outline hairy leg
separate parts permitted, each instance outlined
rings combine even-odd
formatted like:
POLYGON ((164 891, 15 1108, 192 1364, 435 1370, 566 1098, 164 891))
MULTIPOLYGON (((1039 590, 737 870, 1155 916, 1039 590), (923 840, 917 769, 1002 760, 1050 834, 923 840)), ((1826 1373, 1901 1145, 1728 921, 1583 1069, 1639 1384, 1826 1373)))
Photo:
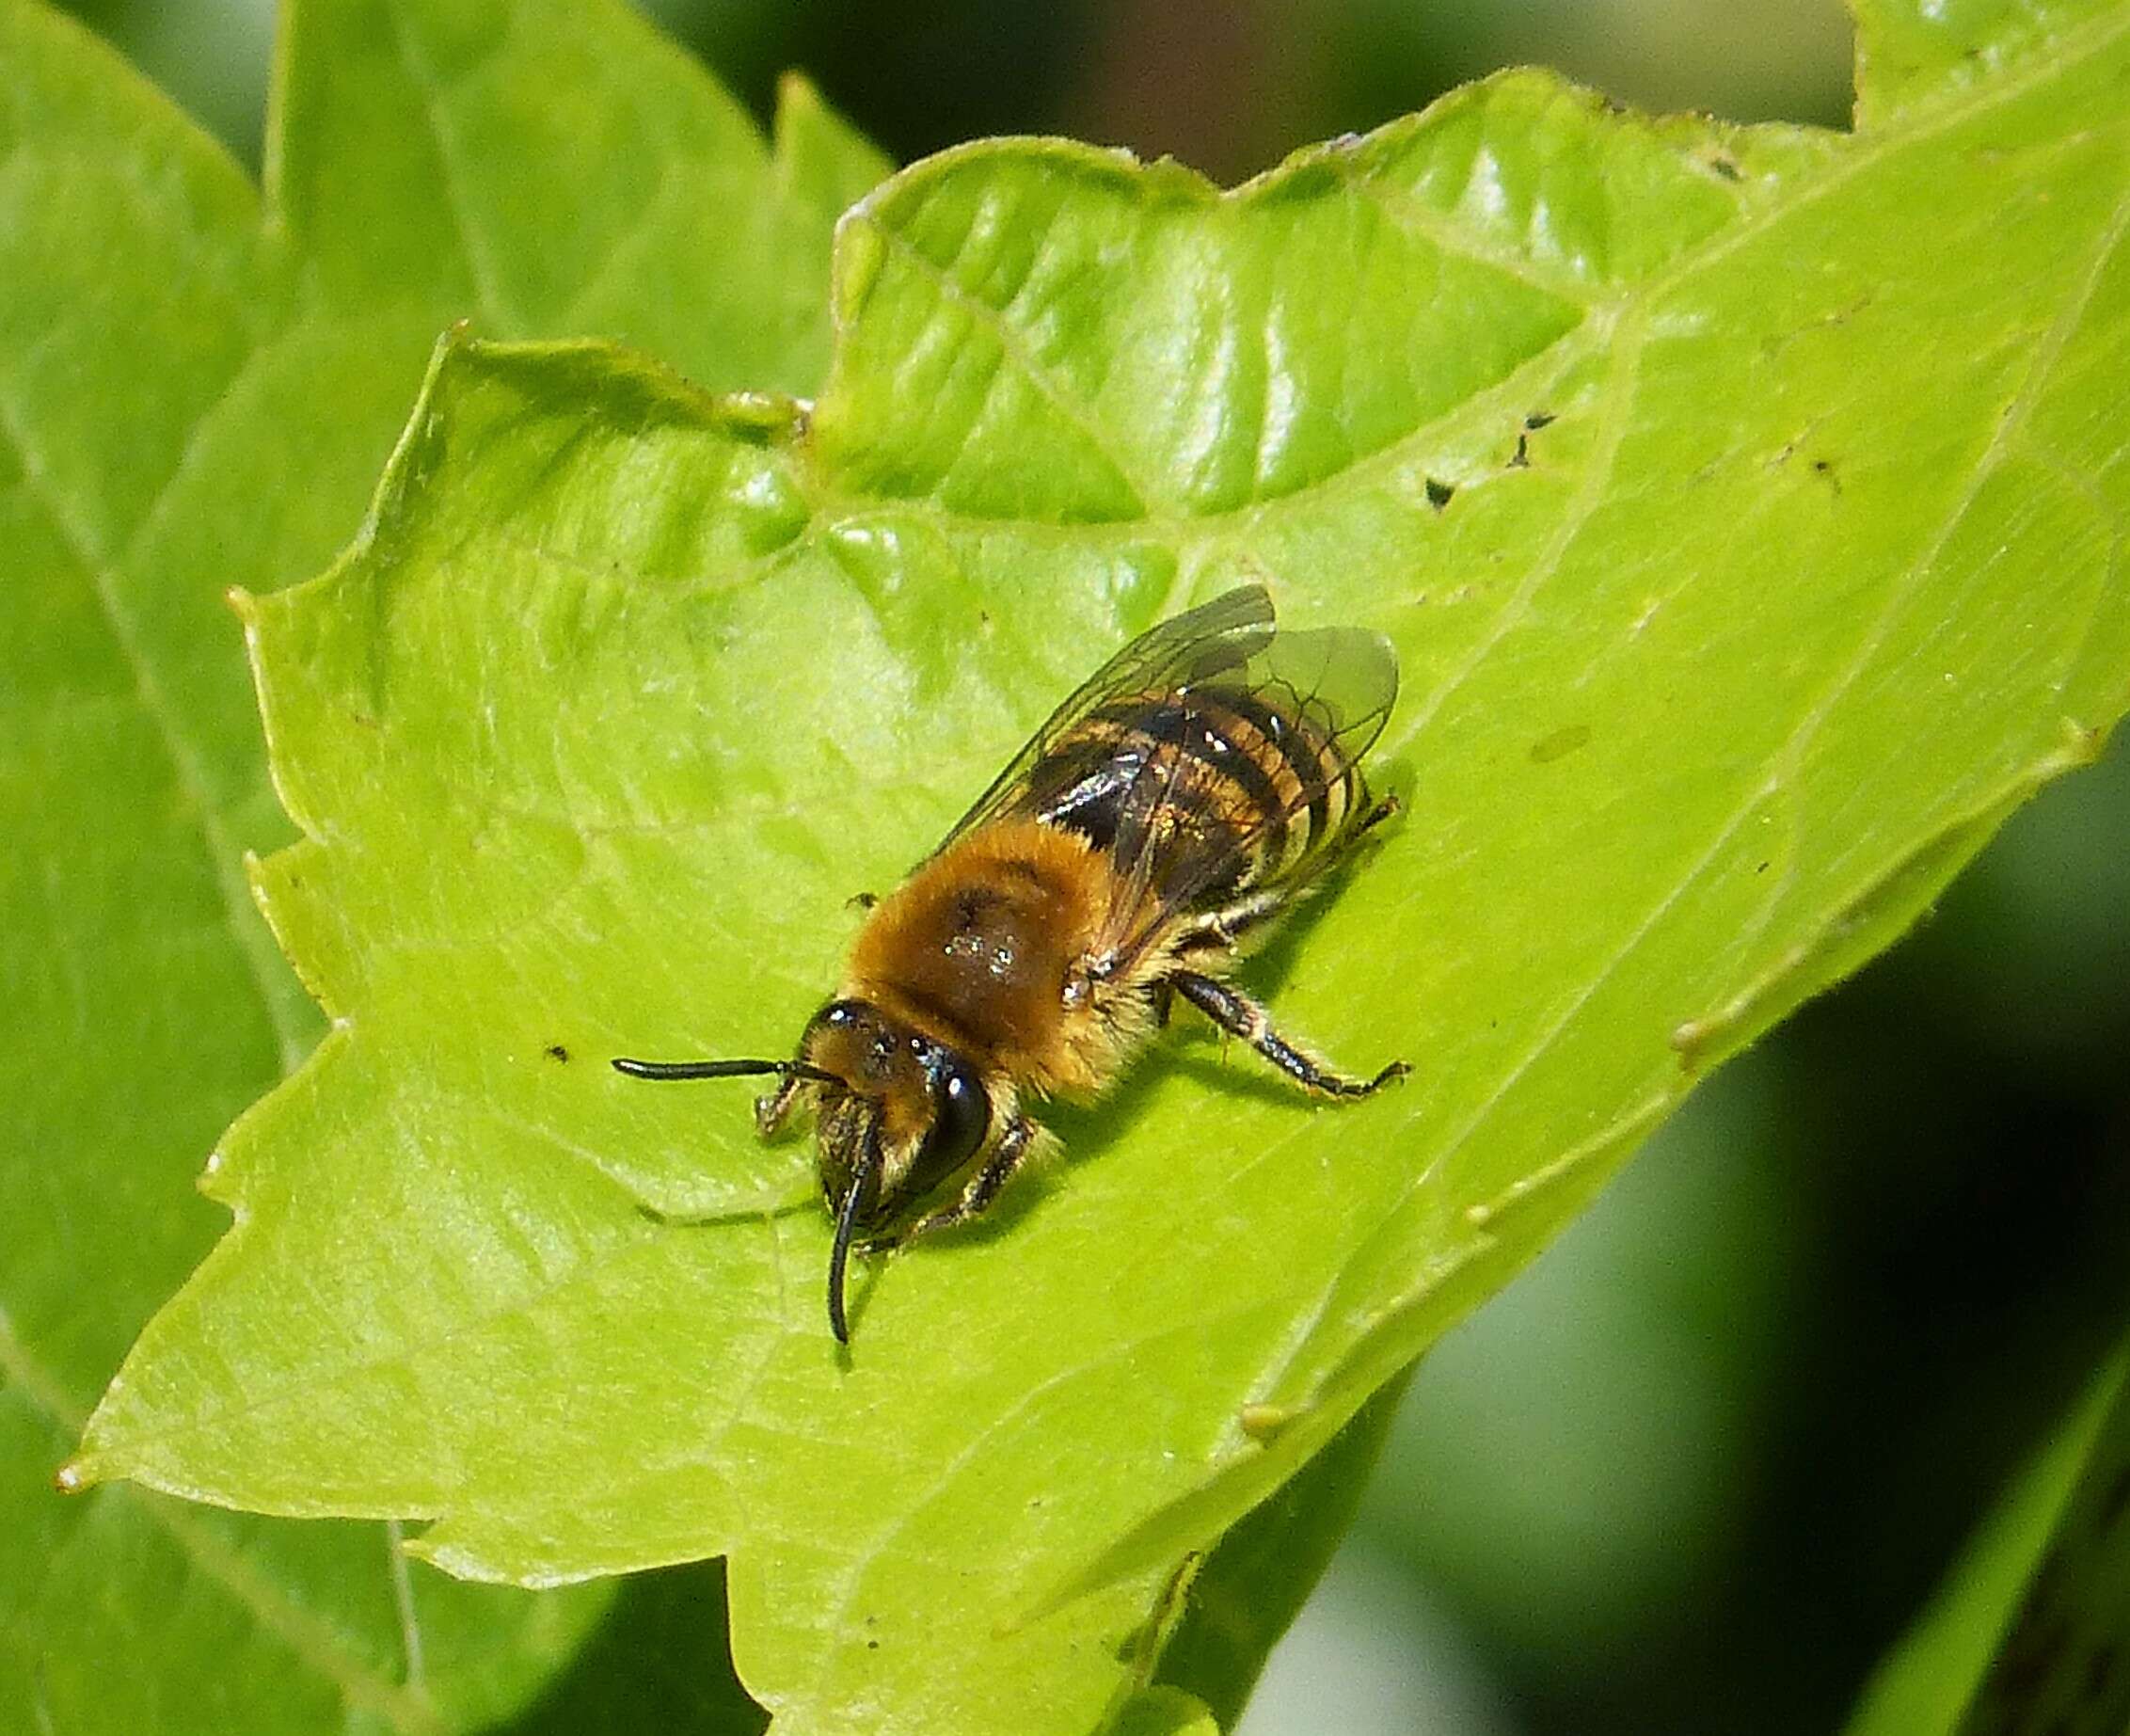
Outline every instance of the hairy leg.
POLYGON ((977 1217, 988 1207, 1031 1150, 1039 1130, 1035 1123, 1017 1113, 1002 1133, 995 1146, 955 1201, 922 1217, 903 1230, 866 1243, 863 1251, 874 1254, 977 1217))
POLYGON ((1171 972, 1166 980, 1184 997, 1226 1031, 1246 1041, 1280 1069, 1310 1091, 1335 1097, 1363 1097, 1406 1075, 1410 1070, 1403 1061, 1392 1062, 1367 1081, 1346 1077, 1316 1062, 1274 1030, 1267 1011, 1248 995, 1213 978, 1185 970, 1171 972))

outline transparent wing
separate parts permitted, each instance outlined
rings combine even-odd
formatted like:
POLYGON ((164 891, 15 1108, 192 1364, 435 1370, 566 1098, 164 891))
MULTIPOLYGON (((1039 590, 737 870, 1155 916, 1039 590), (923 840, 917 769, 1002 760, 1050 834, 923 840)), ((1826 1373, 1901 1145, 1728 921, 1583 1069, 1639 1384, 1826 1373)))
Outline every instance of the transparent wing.
POLYGON ((1394 650, 1380 634, 1356 628, 1277 633, 1239 664, 1225 666, 1164 696, 1160 744, 1131 770, 1111 846, 1117 884, 1102 945, 1121 972, 1177 917, 1217 906, 1237 892, 1300 884, 1324 863, 1367 798, 1357 764, 1380 735, 1397 697, 1394 650), (1279 787, 1238 820, 1232 785, 1202 771, 1232 751, 1220 740, 1239 714, 1279 743, 1279 787))
POLYGON ((1168 692, 1238 673, 1273 639, 1273 607, 1264 587, 1255 584, 1236 588, 1205 604, 1157 624, 1118 652, 1056 710, 942 841, 941 849, 987 821, 1012 812, 1039 812, 1062 790, 1073 772, 1070 764, 1060 763, 1054 751, 1089 715, 1122 699, 1168 692))

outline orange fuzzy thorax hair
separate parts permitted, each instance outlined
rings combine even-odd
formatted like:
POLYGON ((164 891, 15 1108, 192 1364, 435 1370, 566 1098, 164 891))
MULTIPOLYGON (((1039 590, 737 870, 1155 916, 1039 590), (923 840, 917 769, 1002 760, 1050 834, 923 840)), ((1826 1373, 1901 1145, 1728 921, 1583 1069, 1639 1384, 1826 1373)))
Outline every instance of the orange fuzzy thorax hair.
POLYGON ((1109 909, 1108 858, 1073 832, 1025 818, 980 826, 925 864, 876 908, 854 943, 843 994, 870 1002, 911 1027, 1039 1092, 1093 1091, 1114 1070, 1118 1044, 1093 1008, 1067 1009, 1063 991, 1067 973, 1092 947, 1109 909))

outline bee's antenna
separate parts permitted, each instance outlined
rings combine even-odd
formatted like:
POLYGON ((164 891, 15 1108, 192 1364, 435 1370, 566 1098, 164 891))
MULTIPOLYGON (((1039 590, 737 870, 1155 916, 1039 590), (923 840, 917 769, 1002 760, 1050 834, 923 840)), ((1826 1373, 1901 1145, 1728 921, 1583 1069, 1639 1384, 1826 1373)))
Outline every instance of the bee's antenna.
POLYGON ((850 1340, 844 1302, 845 1276, 848 1255, 857 1219, 860 1198, 877 1179, 882 1161, 876 1123, 868 1126, 864 1153, 838 1210, 828 1276, 828 1311, 833 1332, 838 1344, 848 1346, 850 1340))
POLYGON ((633 1077, 657 1080, 678 1080, 771 1075, 822 1083, 840 1083, 836 1075, 801 1061, 748 1059, 664 1062, 615 1057, 611 1063, 615 1070, 633 1077))

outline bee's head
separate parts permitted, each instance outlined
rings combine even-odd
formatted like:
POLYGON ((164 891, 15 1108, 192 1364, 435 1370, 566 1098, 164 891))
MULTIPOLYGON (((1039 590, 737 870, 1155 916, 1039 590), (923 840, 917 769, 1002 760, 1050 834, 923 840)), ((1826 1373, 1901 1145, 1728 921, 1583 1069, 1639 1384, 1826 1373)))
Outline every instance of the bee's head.
POLYGON ((837 1226, 830 1277, 830 1313, 838 1339, 847 1339, 841 1298, 844 1265, 853 1230, 886 1226, 966 1165, 981 1147, 993 1119, 990 1097, 978 1072, 954 1049, 909 1027, 865 1000, 830 1002, 810 1023, 800 1045, 804 1062, 834 1080, 819 1087, 819 1165, 823 1192, 837 1226))

